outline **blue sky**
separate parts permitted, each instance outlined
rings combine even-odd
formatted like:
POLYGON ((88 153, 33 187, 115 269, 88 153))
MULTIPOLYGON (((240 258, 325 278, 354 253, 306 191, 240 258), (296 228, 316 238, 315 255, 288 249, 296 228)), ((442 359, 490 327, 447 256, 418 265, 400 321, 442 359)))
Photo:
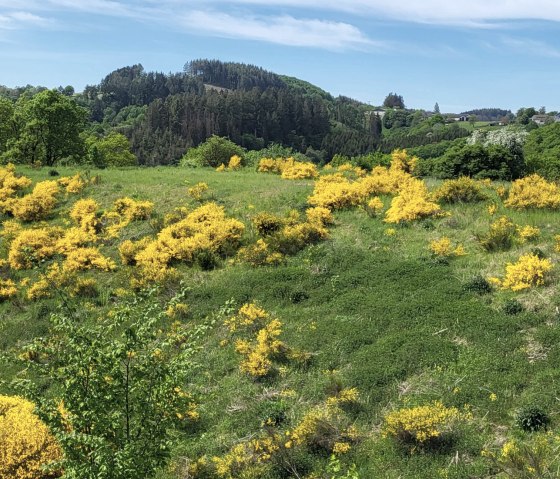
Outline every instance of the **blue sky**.
POLYGON ((52 87, 71 84, 79 91, 87 84, 97 83, 111 70, 141 62, 147 71, 179 72, 187 60, 198 58, 210 58, 256 64, 269 70, 307 80, 336 95, 341 94, 378 105, 389 92, 401 93, 408 107, 432 109, 437 100, 443 112, 455 112, 482 107, 498 107, 515 110, 522 106, 546 106, 548 110, 560 110, 560 0, 234 0, 0 0, 0 83, 9 86, 36 84, 52 87))

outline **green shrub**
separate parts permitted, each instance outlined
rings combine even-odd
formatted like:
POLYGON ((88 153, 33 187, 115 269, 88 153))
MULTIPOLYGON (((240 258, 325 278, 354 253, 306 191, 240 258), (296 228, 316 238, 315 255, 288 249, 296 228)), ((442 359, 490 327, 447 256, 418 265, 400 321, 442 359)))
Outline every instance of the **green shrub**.
POLYGON ((509 299, 503 304, 502 308, 503 312, 508 315, 516 315, 522 312, 523 312, 524 308, 522 304, 517 300, 515 299, 509 299))
POLYGON ((213 135, 203 143, 197 147, 188 149, 180 161, 181 166, 188 166, 192 167, 203 166, 209 166, 215 168, 223 164, 228 165, 230 158, 235 155, 242 157, 242 165, 244 165, 243 159, 245 154, 245 150, 225 137, 221 137, 213 135))
POLYGON ((493 291, 492 285, 483 277, 481 275, 477 275, 467 282, 463 286, 466 291, 472 292, 481 295, 488 294, 493 291))
POLYGON ((536 405, 530 405, 522 408, 517 412, 515 420, 516 425, 525 431, 530 432, 534 432, 545 429, 547 428, 551 421, 549 415, 540 407, 536 405))

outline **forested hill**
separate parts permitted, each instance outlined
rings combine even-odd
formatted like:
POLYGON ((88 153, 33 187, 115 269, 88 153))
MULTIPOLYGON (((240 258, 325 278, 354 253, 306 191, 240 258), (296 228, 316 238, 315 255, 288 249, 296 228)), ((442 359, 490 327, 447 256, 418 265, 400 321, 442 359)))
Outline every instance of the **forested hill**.
POLYGON ((309 159, 318 163, 329 161, 336 154, 352 157, 376 151, 389 152, 396 147, 407 148, 468 136, 469 132, 456 126, 444 126, 445 120, 441 115, 432 116, 421 110, 406 110, 403 103, 394 109, 389 104, 385 116, 375 114, 375 107, 344 96, 335 97, 318 87, 302 80, 269 72, 257 66, 213 60, 196 60, 186 63, 182 72, 174 73, 146 72, 140 64, 117 69, 106 76, 98 85, 87 85, 82 93, 75 93, 71 86, 48 92, 43 88, 30 86, 12 89, 0 86, 0 119, 3 126, 0 132, 0 156, 7 161, 53 164, 63 159, 82 162, 85 157, 97 165, 101 151, 110 147, 102 143, 107 139, 111 145, 128 151, 127 138, 139 164, 146 165, 176 164, 189 148, 197 146, 213 135, 226 137, 246 149, 260 150, 276 143, 305 154, 309 159), (46 115, 64 110, 72 120, 67 126, 74 134, 71 144, 61 144, 68 135, 44 121, 46 115), (44 147, 49 156, 36 146, 45 135, 38 139, 32 120, 39 119, 54 141, 44 147))
POLYGON ((372 150, 380 136, 381 126, 379 118, 365 114, 373 107, 344 97, 335 98, 319 88, 300 80, 271 73, 256 66, 210 60, 195 60, 186 64, 183 72, 174 74, 148 73, 139 65, 119 69, 106 76, 100 84, 86 87, 83 94, 83 102, 90 110, 94 121, 115 127, 130 138, 133 150, 143 165, 176 163, 188 147, 196 146, 213 134, 227 137, 246 148, 259 149, 273 142, 282 144, 303 152, 315 150, 326 156, 339 152, 354 155, 372 150))

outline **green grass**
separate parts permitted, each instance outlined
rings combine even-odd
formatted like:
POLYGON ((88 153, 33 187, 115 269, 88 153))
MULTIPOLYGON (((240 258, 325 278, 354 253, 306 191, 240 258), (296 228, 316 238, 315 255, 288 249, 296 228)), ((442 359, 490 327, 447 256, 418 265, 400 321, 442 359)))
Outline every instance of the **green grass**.
MULTIPOLYGON (((206 338, 189 388, 198 395, 201 406, 201 422, 193 432, 181 434, 175 458, 222 454, 239 441, 258 432, 263 415, 280 392, 294 389, 297 397, 285 399, 288 423, 294 425, 311 406, 324 402, 329 381, 326 370, 338 370, 343 385, 360 389, 361 403, 349 414, 365 438, 342 459, 345 464, 355 463, 361 478, 460 478, 485 477, 491 473, 488 463, 479 455, 484 444, 512 431, 514 410, 533 400, 555 415, 560 394, 560 353, 556 309, 560 302, 556 284, 515 295, 499 291, 483 297, 465 290, 464 284, 475 275, 503 275, 506 262, 537 246, 556 261, 553 238, 556 213, 539 211, 520 212, 502 211, 518 223, 540 226, 544 232, 536 244, 517 245, 510 251, 488 254, 481 249, 474 236, 486 230, 492 220, 483 204, 445 206, 451 216, 398 227, 394 236, 385 235, 388 226, 379 218, 371 218, 359 209, 335 213, 336 222, 327 241, 307 248, 278 267, 253 268, 243 264, 224 264, 212 271, 180 267, 183 282, 188 286, 189 322, 204 322, 230 301, 236 307, 255 300, 283 322, 282 340, 290 347, 312 353, 309 364, 287 363, 285 372, 274 379, 258 382, 239 372, 239 357, 220 318, 206 338), (437 399, 450 406, 470 405, 476 421, 462 433, 452 449, 433 453, 418 451, 412 455, 378 433, 385 411, 408 404, 421 404, 437 399), (433 260, 427 249, 429 241, 445 235, 464 245, 469 255, 444 263, 433 260), (513 317, 501 311, 504 301, 516 296, 527 310, 513 317), (530 362, 529 345, 546 352, 546 357, 530 362)), ((219 173, 204 169, 157 168, 91 171, 90 175, 100 175, 100 183, 84 191, 107 209, 118 196, 154 200, 158 218, 175 207, 194 203, 186 196, 186 187, 205 180, 210 188, 210 198, 224 205, 228 213, 244 221, 248 227, 245 241, 251 240, 250 217, 259 210, 283 214, 292 209, 303 211, 312 188, 312 181, 285 181, 276 176, 247 171, 219 173)), ((48 314, 56 308, 56 300, 33 303, 20 299, 0 304, 0 349, 7 350, 35 336, 48 334, 48 314)), ((156 232, 158 221, 135 223, 122 232, 121 238, 135 238, 156 232)), ((97 277, 108 292, 127 284, 127 269, 97 277)), ((302 461, 302 470, 323 470, 327 458, 309 453, 302 461)), ((49 178, 46 170, 21 170, 35 181, 49 178)), ((113 300, 106 296, 93 301, 94 309, 110 309, 113 300)), ((116 241, 105 246, 104 251, 116 259, 116 241)), ((57 211, 64 216, 75 199, 69 198, 57 211)), ((2 379, 8 380, 15 370, 2 370, 2 379)), ((58 168, 61 175, 74 172, 73 168, 58 168)), ((162 471, 160 477, 176 477, 171 472, 162 471)), ((172 295, 173 285, 162 294, 172 295)))

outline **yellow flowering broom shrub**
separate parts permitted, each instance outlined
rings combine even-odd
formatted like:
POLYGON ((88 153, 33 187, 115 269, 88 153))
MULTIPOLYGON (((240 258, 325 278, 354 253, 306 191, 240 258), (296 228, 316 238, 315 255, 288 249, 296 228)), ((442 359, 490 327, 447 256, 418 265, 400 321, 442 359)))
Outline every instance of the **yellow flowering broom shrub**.
POLYGON ((99 209, 98 203, 94 199, 88 198, 77 200, 70 212, 70 217, 77 225, 81 229, 89 234, 96 235, 101 230, 101 225, 99 217, 97 213, 99 209))
POLYGON ((195 185, 189 188, 187 192, 190 197, 199 202, 203 200, 204 196, 204 195, 209 189, 209 187, 207 183, 203 182, 200 182, 195 185))
POLYGON ((547 279, 548 273, 553 269, 553 265, 550 259, 542 258, 529 252, 528 254, 522 255, 516 263, 508 263, 506 266, 506 273, 503 282, 493 277, 492 282, 501 286, 502 289, 510 289, 513 291, 519 291, 530 288, 534 286, 543 286, 547 279))
POLYGON ((442 185, 435 191, 433 196, 436 201, 441 201, 447 203, 454 203, 461 202, 466 203, 482 201, 486 199, 486 195, 484 194, 481 182, 475 180, 469 177, 462 176, 457 179, 445 180, 442 185))
POLYGON ((560 188, 555 183, 549 182, 537 174, 534 174, 514 181, 510 189, 508 198, 504 201, 505 206, 518 209, 531 208, 545 208, 556 209, 560 207, 560 188))
POLYGON ((521 242, 529 242, 537 240, 540 236, 541 232, 539 228, 530 225, 522 226, 517 226, 517 232, 521 242))
POLYGON ((11 208, 11 212, 15 218, 25 222, 44 220, 52 211, 57 203, 57 196, 61 191, 56 181, 47 180, 37 183, 31 193, 22 197, 15 202, 11 208))
POLYGON ((271 372, 273 365, 273 358, 286 350, 284 343, 278 339, 281 333, 281 323, 278 319, 273 319, 257 332, 254 342, 240 339, 236 341, 235 346, 236 351, 242 355, 243 359, 240 364, 240 370, 256 378, 261 378, 266 376, 271 372))
POLYGON ((63 229, 55 227, 45 227, 43 228, 22 230, 11 243, 8 254, 8 260, 11 268, 18 270, 25 269, 29 269, 40 264, 44 261, 53 257, 58 252, 57 247, 58 240, 63 236, 63 229))
POLYGON ((238 260, 249 264, 254 267, 270 265, 273 266, 280 264, 284 261, 284 255, 276 251, 263 239, 258 239, 256 243, 247 246, 239 249, 237 256, 238 260))
POLYGON ((79 173, 78 173, 71 177, 63 177, 58 180, 58 184, 64 187, 67 193, 74 194, 80 193, 87 185, 86 181, 83 179, 79 173))
POLYGON ((254 326, 262 327, 266 321, 270 318, 270 314, 254 303, 245 303, 234 316, 225 320, 224 323, 228 328, 230 332, 234 332, 240 329, 246 329, 248 328, 253 329, 254 326))
POLYGON ((242 161, 241 157, 237 155, 233 155, 230 159, 228 165, 228 169, 233 171, 241 169, 242 165, 242 161))
POLYGON ((331 209, 339 209, 357 206, 366 202, 370 196, 382 194, 395 194, 399 192, 402 186, 412 178, 411 173, 416 162, 415 158, 407 155, 405 150, 394 150, 392 157, 391 167, 387 168, 379 166, 374 168, 370 174, 355 181, 352 181, 339 172, 331 175, 324 175, 316 181, 313 193, 308 199, 309 204, 313 206, 321 206, 331 209))
POLYGON ((491 224, 488 232, 481 235, 477 235, 477 239, 482 247, 487 251, 491 252, 493 251, 510 249, 513 245, 517 234, 517 227, 509 218, 502 216, 491 224))
POLYGON ((162 281, 168 279, 170 274, 169 265, 174 261, 180 261, 191 265, 196 259, 197 255, 206 252, 223 255, 232 252, 237 248, 245 227, 240 221, 226 216, 223 208, 214 203, 207 203, 194 210, 185 218, 162 229, 158 234, 156 239, 148 243, 144 249, 136 254, 134 259, 139 267, 143 282, 162 281))
POLYGON ((428 190, 426 184, 422 181, 411 177, 401 188, 398 195, 392 200, 390 208, 386 211, 385 222, 394 223, 408 222, 432 216, 443 216, 443 212, 438 204, 430 200, 428 190))
POLYGON ((454 407, 445 407, 441 401, 435 401, 426 405, 400 409, 387 413, 384 418, 383 437, 392 437, 406 444, 411 444, 422 445, 434 440, 441 439, 444 435, 452 433, 457 425, 462 422, 470 420, 470 414, 462 411, 454 407))
POLYGON ((4 167, 0 167, 0 212, 10 212, 16 200, 15 197, 18 192, 30 186, 32 182, 30 179, 24 176, 18 176, 15 172, 15 166, 10 163, 4 167))
POLYGON ((20 397, 0 396, 0 479, 43 479, 47 477, 59 477, 58 473, 45 474, 44 467, 61 458, 61 451, 56 441, 49 431, 47 427, 34 413, 34 404, 20 397))
POLYGON ((85 271, 93 268, 105 271, 112 271, 116 269, 116 264, 110 259, 102 255, 98 249, 94 247, 76 248, 68 253, 63 264, 63 269, 68 272, 85 271))
POLYGON ((259 235, 264 237, 275 233, 280 230, 285 223, 284 219, 276 215, 269 213, 265 212, 261 212, 256 215, 252 218, 252 223, 259 235))
POLYGON ((448 258, 456 257, 465 255, 466 253, 463 246, 459 244, 459 245, 454 246, 449 238, 444 236, 444 237, 431 241, 429 245, 429 249, 432 254, 437 257, 448 258))
POLYGON ((131 221, 142 220, 146 220, 151 216, 154 206, 153 202, 147 201, 137 201, 127 197, 126 197, 115 200, 114 205, 114 210, 120 215, 131 221))
POLYGON ((523 439, 518 438, 507 440, 498 451, 486 447, 482 452, 482 456, 488 458, 493 466, 508 477, 519 479, 540 479, 547 478, 552 479, 558 476, 558 472, 560 456, 560 437, 550 432, 533 434, 523 439))
POLYGON ((334 218, 332 212, 328 208, 317 206, 319 207, 309 208, 306 211, 307 221, 312 224, 318 224, 323 226, 330 225, 334 224, 334 218))
POLYGON ((294 180, 303 179, 314 178, 318 176, 318 173, 316 165, 312 163, 300 162, 295 161, 294 164, 287 167, 283 169, 281 174, 281 178, 294 180))
POLYGON ((4 279, 0 278, 0 301, 6 300, 16 296, 18 291, 16 285, 14 281, 10 279, 4 279))

